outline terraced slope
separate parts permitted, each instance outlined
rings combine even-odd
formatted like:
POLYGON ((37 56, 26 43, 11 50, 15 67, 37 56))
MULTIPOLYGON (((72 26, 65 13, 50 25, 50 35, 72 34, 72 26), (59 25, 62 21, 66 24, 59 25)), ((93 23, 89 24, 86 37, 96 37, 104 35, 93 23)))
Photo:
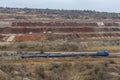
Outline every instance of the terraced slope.
MULTIPOLYGON (((50 21, 45 21, 47 22, 40 21, 34 22, 26 21, 22 22, 24 21, 15 21, 11 23, 10 27, 4 27, 0 28, 0 33, 3 34, 9 34, 7 33, 15 34, 28 34, 32 36, 33 34, 37 36, 38 34, 41 35, 41 34, 43 35, 47 35, 49 34, 55 37, 56 36, 60 36, 61 38, 68 37, 84 38, 87 40, 87 38, 90 39, 95 38, 98 40, 100 40, 104 38, 108 38, 108 40, 115 39, 113 40, 118 39, 119 39, 120 35, 120 22, 71 22, 73 21, 66 22, 58 21, 60 22, 50 21), (96 38, 101 37, 99 39, 96 38)), ((22 35, 23 38, 24 35, 22 35)))
POLYGON ((66 43, 68 44, 72 42, 73 43, 76 45, 77 43, 79 43, 81 44, 76 46, 80 47, 83 46, 81 49, 83 50, 83 47, 88 50, 91 50, 88 48, 95 47, 100 47, 107 48, 103 46, 111 46, 115 45, 116 46, 120 46, 120 21, 118 20, 112 20, 94 21, 90 21, 86 20, 82 21, 78 20, 79 21, 73 20, 65 21, 61 20, 61 21, 54 20, 48 21, 50 20, 39 21, 33 20, 35 21, 23 20, 15 20, 11 21, 6 21, 4 24, 3 22, 1 23, 2 25, 8 23, 9 23, 9 26, 4 26, 0 27, 0 33, 8 36, 7 37, 6 39, 5 37, 5 41, 9 42, 8 38, 9 39, 12 36, 14 36, 11 41, 14 42, 26 42, 30 41, 35 42, 33 41, 38 41, 43 42, 41 41, 46 41, 49 43, 55 43, 50 45, 53 46, 54 46, 61 43, 66 43))

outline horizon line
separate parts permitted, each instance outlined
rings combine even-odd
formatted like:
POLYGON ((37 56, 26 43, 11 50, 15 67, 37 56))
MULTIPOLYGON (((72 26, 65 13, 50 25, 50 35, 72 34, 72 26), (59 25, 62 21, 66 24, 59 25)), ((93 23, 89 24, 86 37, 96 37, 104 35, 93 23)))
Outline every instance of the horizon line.
POLYGON ((90 11, 101 12, 105 13, 103 12, 108 13, 116 13, 120 14, 120 12, 116 12, 108 11, 104 11, 94 10, 90 9, 92 10, 88 9, 68 9, 56 8, 44 8, 32 7, 13 7, 5 6, 7 7, 3 6, 0 6, 2 8, 17 8, 26 9, 24 8, 31 9, 44 9, 57 10, 65 10, 72 11, 70 10, 83 11, 90 11))

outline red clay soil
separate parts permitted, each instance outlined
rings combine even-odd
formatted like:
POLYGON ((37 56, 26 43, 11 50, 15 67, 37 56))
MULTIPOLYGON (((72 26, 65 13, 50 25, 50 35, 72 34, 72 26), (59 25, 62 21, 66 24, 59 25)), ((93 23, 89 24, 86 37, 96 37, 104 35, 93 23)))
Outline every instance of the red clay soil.
POLYGON ((107 31, 111 32, 115 31, 116 33, 118 31, 119 33, 120 29, 120 28, 101 28, 93 27, 95 28, 87 27, 71 27, 73 28, 68 27, 62 28, 63 27, 55 28, 57 27, 52 28, 54 27, 50 28, 45 27, 47 28, 44 27, 40 28, 15 28, 7 27, 5 28, 0 28, 0 33, 3 34, 1 33, 5 34, 6 33, 7 34, 12 33, 19 34, 23 34, 31 32, 34 33, 38 33, 49 32, 50 31, 54 33, 55 32, 59 33, 60 32, 66 32, 64 33, 69 32, 67 33, 76 32, 109 32, 107 31))
POLYGON ((16 36, 14 40, 14 42, 18 42, 31 41, 39 41, 53 39, 66 39, 67 38, 69 40, 80 38, 85 38, 86 40, 91 39, 94 37, 94 38, 101 37, 109 37, 107 36, 112 37, 116 37, 116 38, 120 36, 120 34, 118 33, 113 33, 115 34, 109 33, 96 33, 98 34, 94 33, 86 33, 88 34, 84 33, 74 34, 70 33, 72 34, 25 34, 20 36, 16 36))
POLYGON ((14 41, 17 42, 30 41, 41 41, 47 39, 48 36, 50 36, 50 34, 42 35, 44 34, 39 35, 41 34, 24 34, 26 35, 16 36, 14 39, 14 41))
POLYGON ((105 26, 120 26, 118 23, 104 23, 105 26))
POLYGON ((3 38, 3 37, 0 33, 0 39, 3 38))
POLYGON ((94 29, 92 28, 85 27, 83 28, 0 28, 0 33, 17 33, 15 34, 22 33, 27 33, 31 32, 36 33, 42 33, 46 31, 46 32, 50 31, 55 32, 94 32, 94 29))
POLYGON ((13 21, 12 26, 98 26, 97 23, 84 23, 70 22, 14 22, 13 21))
MULTIPOLYGON (((54 22, 56 21, 52 22, 53 21, 45 22, 46 21, 42 22, 31 22, 27 21, 23 21, 21 22, 12 22, 12 26, 21 26, 25 27, 30 26, 28 27, 39 26, 98 26, 97 22, 54 22)), ((118 23, 112 22, 104 22, 104 25, 107 26, 120 26, 118 23)))

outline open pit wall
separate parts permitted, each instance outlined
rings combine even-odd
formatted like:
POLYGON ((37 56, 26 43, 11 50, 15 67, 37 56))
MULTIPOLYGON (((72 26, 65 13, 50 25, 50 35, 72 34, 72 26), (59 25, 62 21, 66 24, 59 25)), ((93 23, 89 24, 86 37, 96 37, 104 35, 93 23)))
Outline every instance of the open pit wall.
POLYGON ((120 27, 39 27, 35 28, 31 27, 33 28, 23 27, 25 28, 21 27, 7 27, 5 28, 0 28, 0 33, 3 34, 10 34, 8 33, 15 34, 26 34, 24 33, 29 34, 31 32, 36 34, 36 33, 40 34, 38 33, 73 33, 71 32, 75 33, 79 33, 94 32, 105 32, 103 33, 108 32, 117 32, 115 33, 120 32, 120 27))
POLYGON ((37 22, 27 22, 23 21, 25 22, 20 21, 18 22, 12 22, 12 24, 10 25, 14 26, 18 26, 25 27, 30 26, 28 27, 33 26, 96 26, 94 27, 99 26, 120 26, 120 22, 61 22, 49 21, 45 21, 41 22, 43 21, 37 22))
POLYGON ((114 22, 116 21, 95 21, 97 22, 93 21, 94 22, 90 21, 85 22, 75 21, 67 21, 69 22, 65 21, 11 21, 6 21, 6 23, 3 23, 2 21, 2 25, 5 24, 7 24, 5 27, 5 25, 1 27, 0 28, 0 34, 16 34, 15 38, 12 40, 17 41, 34 41, 37 39, 35 38, 42 38, 41 35, 43 35, 47 37, 48 38, 53 37, 59 39, 61 39, 67 37, 69 39, 76 38, 84 41, 84 40, 88 41, 97 40, 120 40, 119 38, 120 36, 120 22, 118 21, 114 22), (19 34, 22 34, 22 36, 19 36, 19 34), (9 22, 9 27, 8 25, 7 22, 9 22), (27 39, 25 40, 25 38, 29 38, 27 39), (32 37, 33 36, 35 37, 32 37))

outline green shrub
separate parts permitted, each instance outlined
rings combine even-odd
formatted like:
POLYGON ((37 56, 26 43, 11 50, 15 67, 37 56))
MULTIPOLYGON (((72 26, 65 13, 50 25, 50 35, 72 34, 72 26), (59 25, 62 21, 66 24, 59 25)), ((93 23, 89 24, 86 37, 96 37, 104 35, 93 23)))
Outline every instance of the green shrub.
POLYGON ((4 46, 0 46, 0 50, 4 50, 8 48, 7 47, 5 44, 4 46))
POLYGON ((109 60, 110 65, 111 64, 115 64, 115 61, 113 60, 109 60))
POLYGON ((1 66, 0 64, 0 68, 3 72, 10 73, 14 70, 14 67, 12 65, 6 64, 2 64, 1 66))
POLYGON ((78 50, 79 47, 77 45, 73 44, 60 44, 62 45, 58 45, 58 50, 63 51, 74 51, 78 50))
POLYGON ((17 48, 23 49, 27 48, 27 44, 22 43, 18 45, 17 48))

